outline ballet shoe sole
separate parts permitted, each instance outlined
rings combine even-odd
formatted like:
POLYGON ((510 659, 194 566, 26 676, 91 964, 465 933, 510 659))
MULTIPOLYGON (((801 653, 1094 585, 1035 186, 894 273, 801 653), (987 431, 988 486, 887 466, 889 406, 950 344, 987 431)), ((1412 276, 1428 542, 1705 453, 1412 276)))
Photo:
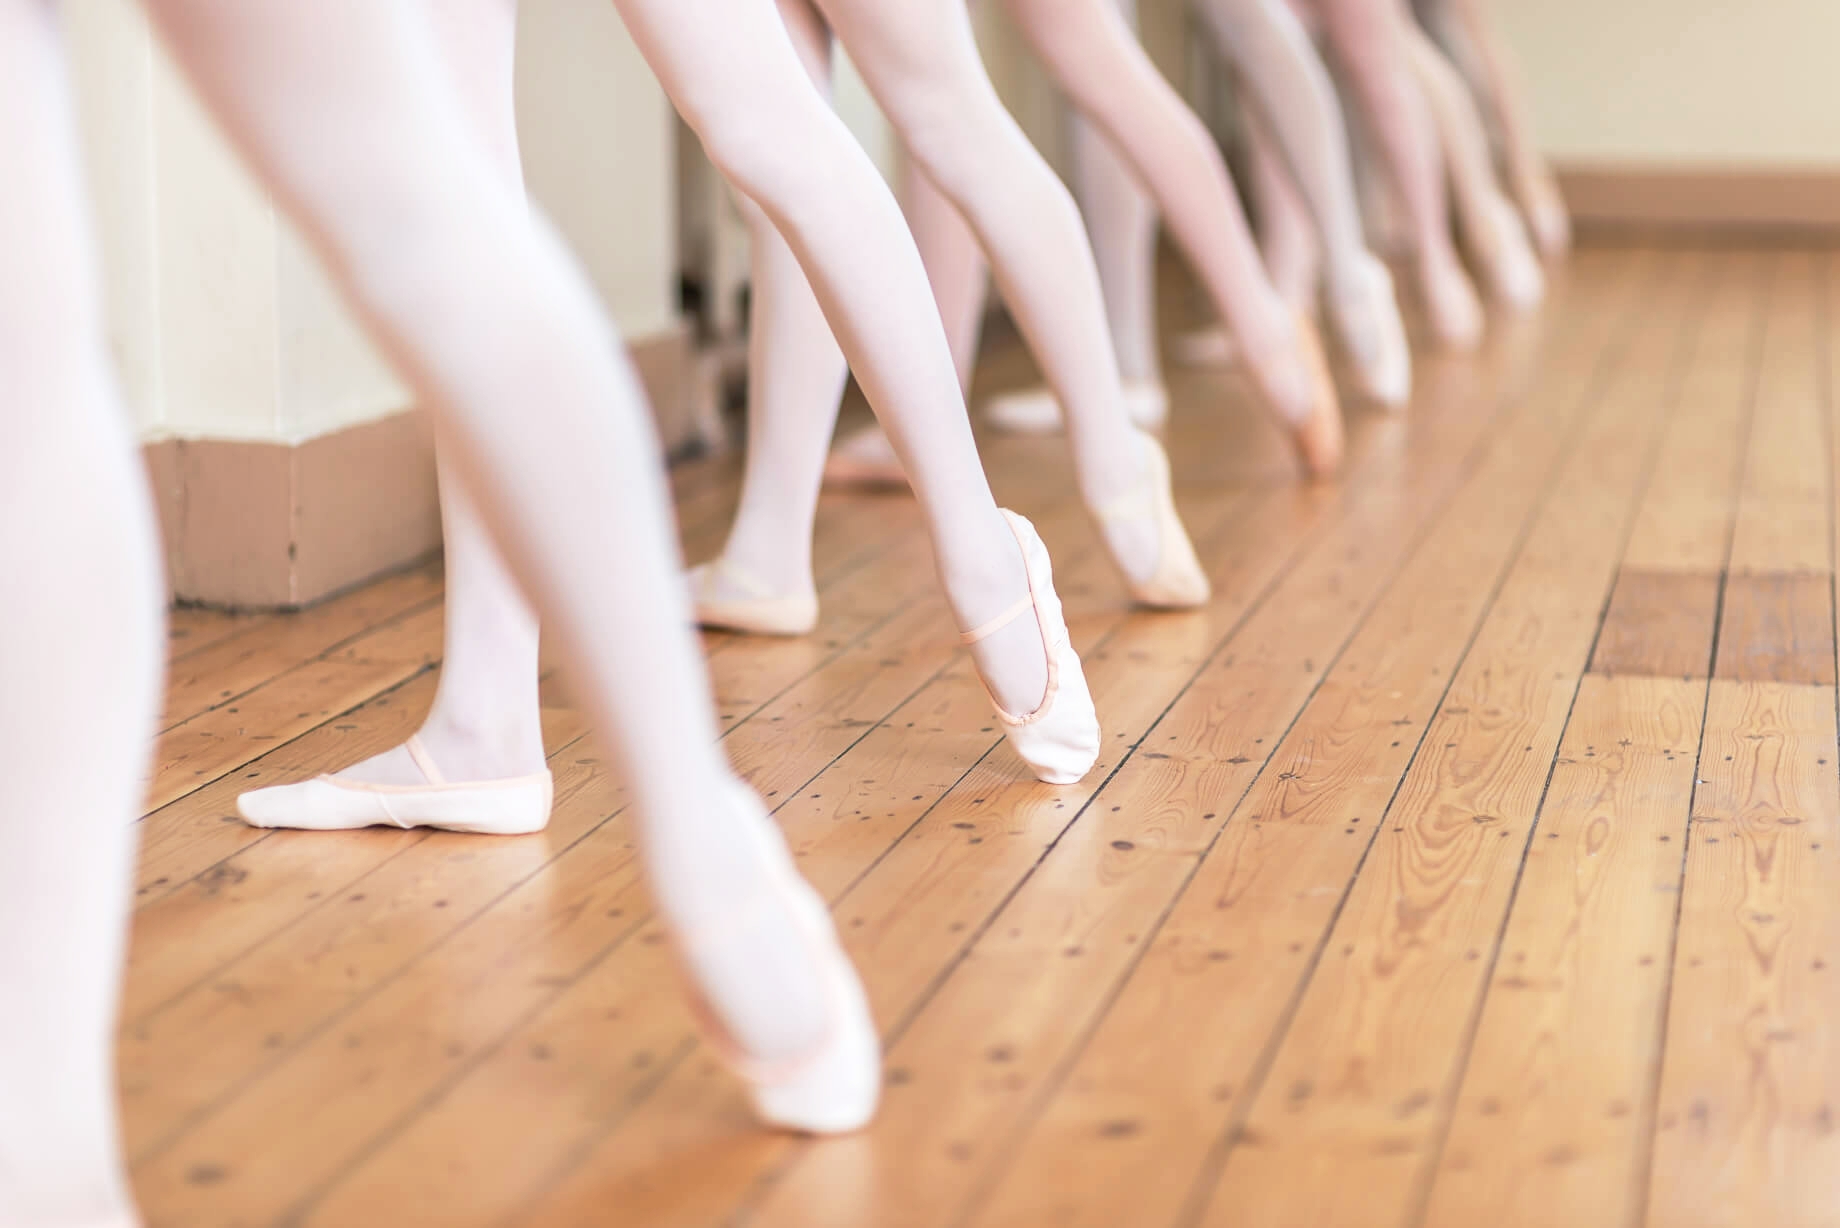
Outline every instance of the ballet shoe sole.
POLYGON ((408 830, 425 828, 479 835, 528 835, 546 828, 553 803, 553 780, 548 774, 503 781, 415 786, 386 786, 342 781, 325 775, 305 782, 252 791, 237 797, 238 815, 252 827, 288 830, 354 830, 376 826, 408 830))
POLYGON ((697 625, 706 629, 743 634, 788 638, 806 635, 814 630, 818 622, 818 609, 815 601, 809 606, 782 610, 770 608, 768 602, 731 601, 721 602, 696 600, 694 610, 697 625))

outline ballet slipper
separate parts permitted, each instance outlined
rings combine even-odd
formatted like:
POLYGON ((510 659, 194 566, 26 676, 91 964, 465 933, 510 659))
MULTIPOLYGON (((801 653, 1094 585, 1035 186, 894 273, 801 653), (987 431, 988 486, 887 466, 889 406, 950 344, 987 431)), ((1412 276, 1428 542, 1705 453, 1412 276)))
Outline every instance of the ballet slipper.
POLYGON ((1223 327, 1214 326, 1180 333, 1171 341, 1170 350, 1171 356, 1178 365, 1189 367, 1225 367, 1235 365, 1239 359, 1238 347, 1223 327))
POLYGON ((1337 286, 1328 298, 1328 315, 1366 396, 1388 409, 1403 409, 1410 397, 1411 379, 1410 352, 1390 273, 1372 254, 1363 256, 1349 284, 1337 286))
POLYGON ((811 632, 818 622, 819 609, 816 591, 776 596, 771 588, 726 558, 721 557, 690 569, 688 578, 696 622, 702 627, 762 635, 797 636, 811 632), (719 596, 717 590, 723 586, 743 593, 739 597, 719 596))
POLYGON ((1518 195, 1528 230, 1542 254, 1549 259, 1558 259, 1571 247, 1572 235, 1569 215, 1556 183, 1548 173, 1528 175, 1518 195))
POLYGON ((1015 536, 1025 562, 1030 592, 1014 606, 980 627, 960 634, 961 642, 969 646, 997 632, 1023 614, 1032 611, 1040 629, 1047 662, 1047 682, 1041 702, 1033 712, 1020 716, 1006 711, 985 682, 986 693, 1010 743, 1040 781, 1052 784, 1076 784, 1096 762, 1100 747, 1100 727, 1080 661, 1072 645, 1060 601, 1054 589, 1048 553, 1029 520, 1004 508, 1002 513, 1015 536))
MULTIPOLYGON (((841 947, 826 904, 798 873, 758 795, 732 776, 722 786, 735 810, 745 818, 740 838, 755 844, 766 867, 768 888, 792 913, 816 963, 820 965, 828 1007, 828 1027, 809 1053, 787 1060, 763 1061, 748 1054, 725 1028, 687 970, 679 969, 699 1030, 724 1065, 749 1085, 754 1111, 767 1125, 807 1134, 839 1134, 861 1129, 873 1117, 881 1091, 880 1040, 859 978, 841 947)), ((682 934, 679 940, 689 947, 725 940, 729 934, 682 934)))
POLYGON ((1141 436, 1148 455, 1149 474, 1136 492, 1114 498, 1095 511, 1100 520, 1111 522, 1154 522, 1159 552, 1154 570, 1147 580, 1139 581, 1126 572, 1126 584, 1135 602, 1149 607, 1170 609, 1191 608, 1204 604, 1211 594, 1211 587, 1174 505, 1170 467, 1165 451, 1156 439, 1146 434, 1141 436))
POLYGON ((474 782, 446 782, 417 736, 410 736, 404 748, 428 781, 426 785, 386 785, 347 780, 325 774, 303 782, 247 791, 237 798, 237 813, 251 826, 311 830, 346 830, 374 826, 439 829, 474 834, 513 835, 537 832, 547 824, 553 800, 553 779, 547 770, 525 776, 474 782))
POLYGON ((1307 369, 1312 389, 1311 399, 1303 416, 1280 411, 1290 432, 1293 444, 1310 478, 1321 479, 1333 476, 1341 465, 1344 449, 1343 415, 1317 330, 1309 318, 1299 316, 1295 323, 1297 345, 1307 369))
MULTIPOLYGON (((986 405, 985 416, 994 428, 1014 433, 1033 434, 1057 432, 1063 429, 1064 421, 1059 401, 1045 385, 993 396, 986 405)), ((1159 430, 1167 420, 1168 400, 1166 389, 1160 381, 1127 381, 1123 385, 1125 411, 1133 424, 1144 430, 1159 430)))
POLYGON ((1491 295, 1500 303, 1516 312, 1532 310, 1545 295, 1545 278, 1539 259, 1535 254, 1519 216, 1505 200, 1494 200, 1486 210, 1483 232, 1475 236, 1472 247, 1488 278, 1491 295))
POLYGON ((1441 348, 1465 352, 1474 348, 1481 342, 1485 322, 1481 303, 1470 280, 1460 267, 1453 267, 1439 272, 1421 272, 1419 284, 1426 316, 1435 340, 1441 348))
POLYGON ((885 434, 878 425, 869 425, 837 442, 828 456, 823 472, 823 481, 827 486, 878 489, 908 489, 907 476, 885 434))

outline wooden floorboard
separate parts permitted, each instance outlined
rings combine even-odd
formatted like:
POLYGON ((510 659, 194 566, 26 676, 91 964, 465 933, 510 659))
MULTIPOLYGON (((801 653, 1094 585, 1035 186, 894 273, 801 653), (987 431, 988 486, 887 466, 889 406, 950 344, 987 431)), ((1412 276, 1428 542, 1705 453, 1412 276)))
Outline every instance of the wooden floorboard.
POLYGON ((1725 259, 1709 268, 1684 369, 1665 395, 1672 409, 1593 655, 1593 673, 1580 687, 1525 860, 1494 973, 1428 1193, 1426 1223, 1446 1228, 1477 1223, 1623 1225, 1634 1222, 1648 1154, 1656 1052, 1662 1031, 1679 876, 1718 612, 1719 580, 1731 535, 1736 489, 1729 480, 1744 449, 1759 310, 1756 261, 1725 259), (1702 501, 1703 537, 1682 538, 1661 512, 1695 499, 1702 501), (1682 438, 1724 446, 1680 446, 1682 438))
MULTIPOLYGON (((1041 527, 1106 727, 1100 766, 1078 787, 1037 785, 1004 743, 953 637, 916 507, 906 495, 826 494, 814 546, 824 618, 810 638, 705 637, 728 754, 768 801, 861 968, 887 1047, 887 1097, 870 1132, 824 1143, 764 1134, 690 1023, 643 886, 623 801, 559 670, 542 688, 557 810, 544 834, 505 840, 400 832, 255 832, 234 819, 236 792, 337 767, 400 742, 432 699, 441 647, 440 566, 422 565, 291 615, 174 612, 166 715, 143 841, 119 1062, 131 1172, 150 1225, 1088 1225, 1840 1225, 1840 829, 1833 586, 1840 262, 1831 252, 1668 243, 1585 246, 1555 277, 1551 302, 1471 356, 1420 356, 1408 414, 1354 410, 1344 479, 1308 486, 1234 371, 1170 369, 1177 496, 1217 591, 1191 614, 1132 612, 1078 502, 1062 439, 982 439, 997 495, 1041 527)), ((712 554, 734 509, 741 464, 733 452, 677 466, 671 478, 687 557, 712 554)), ((978 372, 980 392, 1034 379, 1026 354, 999 343, 978 372)))

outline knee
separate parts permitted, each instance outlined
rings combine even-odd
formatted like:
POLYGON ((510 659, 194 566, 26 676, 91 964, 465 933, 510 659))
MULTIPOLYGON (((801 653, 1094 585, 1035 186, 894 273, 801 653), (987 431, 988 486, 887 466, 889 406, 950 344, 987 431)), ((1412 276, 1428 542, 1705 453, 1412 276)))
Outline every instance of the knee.
POLYGON ((679 101, 680 114, 698 136, 711 163, 746 197, 772 197, 783 183, 798 176, 800 163, 825 142, 823 106, 814 93, 811 100, 783 99, 768 102, 742 91, 714 89, 693 91, 679 101))

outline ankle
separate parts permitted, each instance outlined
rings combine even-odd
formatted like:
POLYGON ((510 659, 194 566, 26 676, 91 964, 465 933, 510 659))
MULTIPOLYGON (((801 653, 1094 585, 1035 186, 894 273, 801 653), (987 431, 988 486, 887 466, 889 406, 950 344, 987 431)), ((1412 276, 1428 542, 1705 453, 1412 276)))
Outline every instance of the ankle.
MULTIPOLYGON (((811 532, 801 533, 782 531, 774 534, 732 533, 718 556, 770 590, 777 597, 811 592, 815 590, 814 570, 810 546, 811 532)), ((794 522, 782 520, 782 525, 794 522)))
POLYGON ((937 567, 948 602, 961 631, 978 627, 1028 592, 1028 575, 1025 561, 1006 519, 994 510, 987 525, 963 536, 950 559, 938 558, 937 567))
POLYGON ((453 780, 501 779, 533 774, 544 770, 546 762, 539 711, 534 694, 519 704, 469 704, 464 710, 435 707, 418 731, 418 738, 442 774, 453 780))

